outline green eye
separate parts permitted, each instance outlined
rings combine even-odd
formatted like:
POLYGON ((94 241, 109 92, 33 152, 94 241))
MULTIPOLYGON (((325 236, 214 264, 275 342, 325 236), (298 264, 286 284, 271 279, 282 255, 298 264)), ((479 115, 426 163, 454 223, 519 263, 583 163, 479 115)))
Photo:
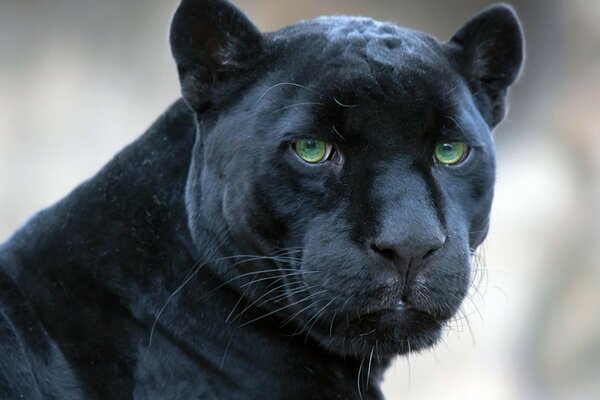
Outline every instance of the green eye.
POLYGON ((302 139, 294 142, 293 147, 298 156, 304 161, 308 163, 313 164, 319 163, 327 160, 331 154, 332 148, 331 144, 327 143, 323 141, 310 139, 302 139))
POLYGON ((465 159, 468 154, 468 147, 465 143, 461 142, 438 142, 435 147, 435 159, 440 163, 447 165, 454 165, 459 163, 465 159))

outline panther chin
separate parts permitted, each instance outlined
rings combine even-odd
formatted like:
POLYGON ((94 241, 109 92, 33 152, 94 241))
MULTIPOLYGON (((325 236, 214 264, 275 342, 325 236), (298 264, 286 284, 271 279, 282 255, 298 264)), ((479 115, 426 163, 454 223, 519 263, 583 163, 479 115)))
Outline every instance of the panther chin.
POLYGON ((445 323, 450 317, 437 318, 410 305, 400 302, 395 309, 384 309, 370 313, 336 316, 328 325, 324 322, 320 326, 316 326, 309 332, 319 343, 331 351, 343 355, 350 355, 362 357, 369 356, 375 353, 379 359, 388 359, 397 355, 401 355, 421 350, 435 345, 440 338, 445 323))

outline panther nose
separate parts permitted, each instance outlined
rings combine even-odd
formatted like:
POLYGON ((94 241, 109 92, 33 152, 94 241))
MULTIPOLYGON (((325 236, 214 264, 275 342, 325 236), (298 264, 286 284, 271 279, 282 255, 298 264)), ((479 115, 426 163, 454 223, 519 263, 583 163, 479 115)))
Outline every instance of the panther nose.
POLYGON ((446 236, 441 232, 436 232, 428 235, 422 235, 416 236, 410 235, 394 240, 388 237, 382 236, 375 239, 371 244, 371 248, 374 252, 391 261, 395 264, 401 274, 406 275, 410 273, 409 269, 414 269, 423 265, 425 260, 431 256, 445 244, 446 240, 446 236))

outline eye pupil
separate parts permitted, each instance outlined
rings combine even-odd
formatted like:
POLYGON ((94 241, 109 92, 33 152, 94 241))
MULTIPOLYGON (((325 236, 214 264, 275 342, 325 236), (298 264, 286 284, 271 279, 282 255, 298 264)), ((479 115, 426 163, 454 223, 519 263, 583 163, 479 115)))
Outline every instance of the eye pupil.
POLYGON ((304 143, 305 148, 311 150, 316 148, 317 146, 316 141, 312 140, 306 140, 304 143))

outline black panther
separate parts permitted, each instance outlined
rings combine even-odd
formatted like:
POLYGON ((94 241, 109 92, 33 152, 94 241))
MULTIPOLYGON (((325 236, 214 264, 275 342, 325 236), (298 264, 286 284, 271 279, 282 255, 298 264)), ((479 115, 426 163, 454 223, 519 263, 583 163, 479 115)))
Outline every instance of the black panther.
POLYGON ((261 33, 236 7, 224 0, 183 0, 174 15, 169 38, 183 94, 141 137, 114 157, 100 172, 56 204, 34 216, 0 248, 0 399, 382 399, 379 383, 392 357, 434 346, 449 319, 456 313, 470 286, 472 254, 487 235, 496 164, 491 130, 504 118, 506 92, 518 76, 523 57, 522 30, 510 6, 494 5, 467 22, 448 42, 442 43, 426 34, 366 18, 326 17, 303 21, 271 33, 261 33))

